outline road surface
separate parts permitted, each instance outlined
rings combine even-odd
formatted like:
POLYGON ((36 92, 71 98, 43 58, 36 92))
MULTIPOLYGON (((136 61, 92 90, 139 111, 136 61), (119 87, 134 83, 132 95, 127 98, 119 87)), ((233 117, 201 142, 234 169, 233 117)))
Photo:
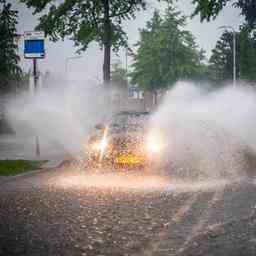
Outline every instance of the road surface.
POLYGON ((0 159, 24 159, 37 160, 39 159, 44 160, 48 160, 63 159, 69 152, 55 142, 51 141, 50 139, 44 138, 43 139, 39 137, 40 145, 40 156, 36 156, 36 136, 8 135, 0 134, 0 159))
POLYGON ((80 255, 84 256, 147 255, 187 255, 256 255, 256 216, 255 212, 256 202, 256 187, 253 180, 235 181, 220 180, 194 183, 184 182, 173 178, 161 177, 154 175, 142 175, 131 172, 127 175, 114 173, 94 174, 81 173, 79 169, 69 166, 65 166, 54 169, 50 169, 37 174, 20 177, 9 180, 0 186, 0 255, 80 255))

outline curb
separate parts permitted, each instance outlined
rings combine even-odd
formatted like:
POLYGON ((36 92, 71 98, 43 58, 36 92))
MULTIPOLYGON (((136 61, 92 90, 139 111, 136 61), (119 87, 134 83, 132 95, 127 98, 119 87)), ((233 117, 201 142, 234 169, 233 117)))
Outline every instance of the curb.
POLYGON ((12 176, 3 176, 3 180, 2 181, 0 177, 0 185, 4 185, 5 184, 16 180, 20 178, 32 176, 38 174, 42 172, 49 171, 50 169, 43 168, 41 169, 31 170, 23 173, 12 176))

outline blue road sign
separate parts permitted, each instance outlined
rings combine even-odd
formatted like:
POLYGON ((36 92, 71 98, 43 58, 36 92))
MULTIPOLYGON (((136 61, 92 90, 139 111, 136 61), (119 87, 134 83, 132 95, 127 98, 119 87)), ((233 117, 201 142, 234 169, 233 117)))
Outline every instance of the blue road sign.
POLYGON ((27 58, 44 58, 45 56, 44 37, 44 33, 39 31, 34 31, 30 32, 25 32, 24 37, 24 57, 27 58))
POLYGON ((44 44, 44 40, 25 40, 24 47, 24 54, 26 58, 44 58, 45 54, 44 44))

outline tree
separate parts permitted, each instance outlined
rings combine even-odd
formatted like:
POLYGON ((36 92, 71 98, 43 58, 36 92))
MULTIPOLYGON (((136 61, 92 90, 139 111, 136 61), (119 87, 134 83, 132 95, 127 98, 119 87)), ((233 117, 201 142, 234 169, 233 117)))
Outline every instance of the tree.
POLYGON ((254 0, 235 0, 237 1, 229 0, 193 0, 193 2, 196 6, 193 16, 199 14, 201 18, 201 21, 206 20, 208 21, 217 17, 221 10, 229 3, 233 3, 233 6, 240 9, 243 16, 245 16, 245 19, 247 23, 251 28, 255 26, 256 24, 256 1, 254 0))
POLYGON ((241 29, 239 40, 240 40, 240 61, 239 59, 240 67, 240 78, 244 80, 252 81, 256 81, 256 34, 255 32, 251 32, 248 26, 243 26, 241 29))
POLYGON ((20 78, 22 73, 21 69, 18 65, 20 59, 17 53, 18 47, 15 41, 16 36, 17 36, 16 32, 17 16, 17 11, 12 10, 12 6, 4 0, 0 0, 0 59, 0 88, 4 90, 9 89, 11 84, 17 82, 20 78))
MULTIPOLYGON (((236 33, 236 74, 238 79, 246 80, 251 81, 256 81, 256 36, 255 32, 252 32, 248 25, 241 26, 241 31, 236 33)), ((212 55, 209 61, 209 71, 211 79, 216 82, 220 82, 232 79, 233 73, 233 36, 232 32, 225 31, 217 42, 215 47, 212 51, 212 55)))
POLYGON ((118 51, 120 47, 127 47, 127 36, 122 27, 122 21, 135 18, 135 12, 146 8, 146 0, 65 0, 61 1, 49 0, 19 0, 22 2, 26 3, 27 7, 34 7, 34 15, 48 10, 47 14, 41 16, 39 26, 38 24, 37 29, 41 29, 45 31, 48 36, 54 41, 68 37, 74 40, 76 46, 80 46, 80 51, 86 50, 90 42, 94 41, 98 42, 100 46, 104 48, 103 80, 107 83, 110 81, 110 61, 111 49, 118 51))
POLYGON ((113 69, 111 72, 111 82, 115 85, 119 87, 123 87, 123 88, 127 87, 128 84, 127 79, 127 71, 123 68, 122 67, 120 62, 119 62, 112 65, 113 69))
MULTIPOLYGON (((227 80, 231 80, 233 75, 233 33, 228 31, 225 31, 217 42, 215 47, 212 51, 212 54, 209 61, 209 66, 210 78, 214 81, 219 83, 220 82, 227 80)), ((236 39, 236 57, 237 63, 236 68, 236 73, 239 77, 240 71, 240 62, 239 64, 240 56, 240 50, 239 35, 237 32, 236 39)))
POLYGON ((202 71, 202 67, 203 51, 199 51, 195 42, 194 38, 190 32, 182 29, 185 25, 186 18, 183 16, 173 8, 168 7, 164 16, 161 16, 156 10, 151 20, 147 23, 146 28, 140 31, 140 40, 137 44, 138 49, 133 66, 132 79, 132 83, 138 85, 144 89, 150 90, 154 92, 162 88, 173 85, 178 79, 196 79, 202 71))

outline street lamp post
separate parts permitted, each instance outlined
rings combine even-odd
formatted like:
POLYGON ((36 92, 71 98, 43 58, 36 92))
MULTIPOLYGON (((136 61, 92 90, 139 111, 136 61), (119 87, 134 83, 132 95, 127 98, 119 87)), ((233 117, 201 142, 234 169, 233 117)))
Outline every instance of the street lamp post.
POLYGON ((235 87, 236 83, 236 34, 235 29, 231 26, 222 26, 218 28, 223 29, 231 29, 233 33, 233 84, 235 87))

